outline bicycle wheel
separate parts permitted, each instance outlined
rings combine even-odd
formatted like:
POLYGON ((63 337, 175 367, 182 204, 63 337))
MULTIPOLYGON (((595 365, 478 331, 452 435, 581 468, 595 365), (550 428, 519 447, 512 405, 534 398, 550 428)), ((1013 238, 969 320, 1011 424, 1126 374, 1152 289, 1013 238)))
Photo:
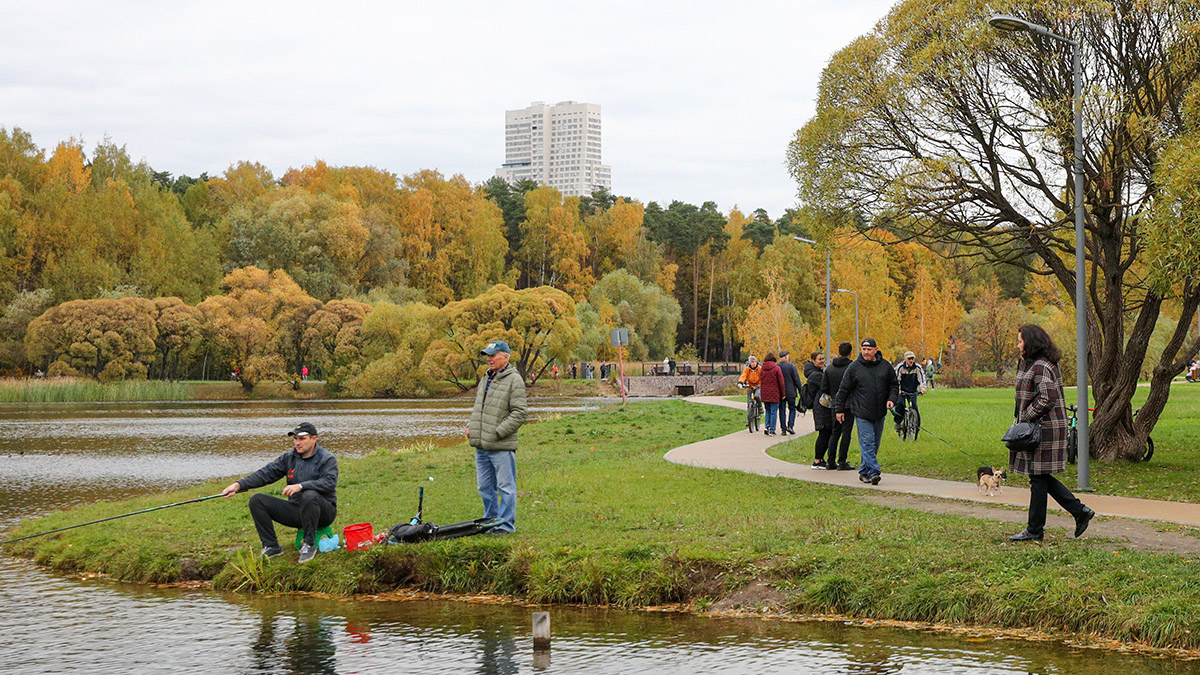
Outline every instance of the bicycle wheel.
POLYGON ((762 427, 762 403, 756 400, 754 407, 753 422, 753 427, 752 432, 757 433, 762 427))
POLYGON ((908 424, 910 438, 915 442, 917 440, 920 429, 920 413, 915 409, 910 409, 907 416, 910 417, 908 424))
POLYGON ((1078 445, 1077 430, 1074 428, 1070 428, 1068 433, 1067 446, 1067 461, 1071 464, 1075 464, 1077 459, 1078 445))
POLYGON ((747 403, 747 427, 749 432, 753 434, 755 425, 756 413, 754 403, 752 401, 747 403))
POLYGON ((1148 437, 1147 440, 1147 448, 1146 452, 1140 461, 1145 462, 1149 462, 1153 456, 1154 452, 1154 443, 1152 438, 1148 437))

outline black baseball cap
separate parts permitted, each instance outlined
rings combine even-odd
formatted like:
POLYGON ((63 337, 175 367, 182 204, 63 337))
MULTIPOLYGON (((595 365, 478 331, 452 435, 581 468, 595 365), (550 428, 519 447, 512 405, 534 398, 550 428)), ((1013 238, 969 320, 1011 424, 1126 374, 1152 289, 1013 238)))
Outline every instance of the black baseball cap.
POLYGON ((862 340, 861 347, 868 347, 877 348, 877 344, 875 339, 869 337, 862 340))
POLYGON ((288 432, 287 436, 297 436, 301 437, 310 435, 315 436, 317 435, 317 430, 315 426, 307 421, 299 424, 296 428, 288 432))

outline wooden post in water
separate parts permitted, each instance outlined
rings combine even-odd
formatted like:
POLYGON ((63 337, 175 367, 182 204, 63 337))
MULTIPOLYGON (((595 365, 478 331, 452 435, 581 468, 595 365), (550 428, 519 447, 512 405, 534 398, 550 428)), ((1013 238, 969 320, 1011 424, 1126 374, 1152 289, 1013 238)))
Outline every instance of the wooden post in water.
POLYGON ((535 650, 544 649, 548 649, 550 645, 551 625, 549 612, 534 612, 532 615, 533 643, 535 650))

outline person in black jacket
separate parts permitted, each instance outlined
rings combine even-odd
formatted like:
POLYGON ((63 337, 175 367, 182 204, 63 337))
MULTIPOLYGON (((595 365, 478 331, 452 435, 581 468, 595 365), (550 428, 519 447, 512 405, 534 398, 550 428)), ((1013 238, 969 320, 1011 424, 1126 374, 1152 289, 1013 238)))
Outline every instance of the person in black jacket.
MULTIPOLYGON (((852 470, 856 467, 848 463, 848 451, 854 427, 854 417, 852 412, 845 411, 843 421, 834 418, 828 444, 829 456, 827 469, 852 470), (836 468, 835 465, 835 448, 837 452, 836 468)), ((852 343, 842 342, 838 348, 838 356, 834 357, 831 364, 826 367, 820 393, 826 398, 831 417, 833 419, 832 402, 839 389, 846 370, 852 362, 849 357, 853 348, 852 343)))
POLYGON ((287 500, 260 493, 253 495, 249 501, 249 508, 263 547, 261 555, 269 559, 284 553, 277 540, 273 523, 278 522, 285 526, 303 529, 304 533, 298 562, 305 563, 313 559, 316 553, 315 536, 317 531, 332 524, 336 517, 336 491, 338 469, 336 457, 317 444, 317 430, 313 424, 304 422, 288 433, 293 439, 294 450, 287 452, 257 471, 226 487, 223 491, 225 498, 241 492, 270 484, 282 478, 286 478, 286 484, 282 491, 287 500))
POLYGON ((825 459, 832 427, 831 409, 819 403, 820 391, 824 382, 824 355, 819 351, 813 351, 810 359, 804 366, 807 382, 801 399, 803 407, 810 407, 813 411, 814 428, 817 432, 815 443, 813 469, 836 469, 836 463, 831 451, 828 464, 825 459))
POLYGON ((874 338, 866 338, 860 343, 860 357, 847 368, 835 398, 833 409, 839 421, 844 421, 847 410, 853 413, 858 434, 862 462, 859 468, 860 481, 876 485, 880 482, 881 470, 877 457, 887 413, 897 404, 899 388, 895 371, 890 363, 879 354, 874 338))
POLYGON ((795 435, 794 426, 797 410, 797 395, 802 385, 797 368, 789 359, 789 351, 781 350, 778 365, 783 375, 785 386, 785 400, 787 407, 787 417, 785 418, 782 409, 780 416, 782 434, 788 434, 795 435))

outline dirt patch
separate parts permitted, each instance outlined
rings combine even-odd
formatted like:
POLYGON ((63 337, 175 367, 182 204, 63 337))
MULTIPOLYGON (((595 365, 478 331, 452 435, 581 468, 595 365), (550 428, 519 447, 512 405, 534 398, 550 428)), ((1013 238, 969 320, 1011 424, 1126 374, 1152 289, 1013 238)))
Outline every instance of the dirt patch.
POLYGON ((755 581, 714 603, 710 608, 716 612, 746 609, 752 609, 762 612, 780 612, 784 609, 785 597, 783 593, 761 581, 755 581))
MULTIPOLYGON (((1183 556, 1200 556, 1200 540, 1193 529, 1171 524, 1099 516, 1090 524, 1085 537, 1101 537, 1114 540, 1114 547, 1125 546, 1136 549, 1161 553, 1171 553, 1183 556)), ((877 505, 1009 522, 1019 526, 1012 531, 1017 533, 1026 522, 1027 514, 1025 510, 938 498, 888 493, 872 493, 853 496, 877 505)), ((1070 516, 1051 512, 1046 519, 1047 539, 1051 541, 1072 538, 1075 521, 1070 516)))

